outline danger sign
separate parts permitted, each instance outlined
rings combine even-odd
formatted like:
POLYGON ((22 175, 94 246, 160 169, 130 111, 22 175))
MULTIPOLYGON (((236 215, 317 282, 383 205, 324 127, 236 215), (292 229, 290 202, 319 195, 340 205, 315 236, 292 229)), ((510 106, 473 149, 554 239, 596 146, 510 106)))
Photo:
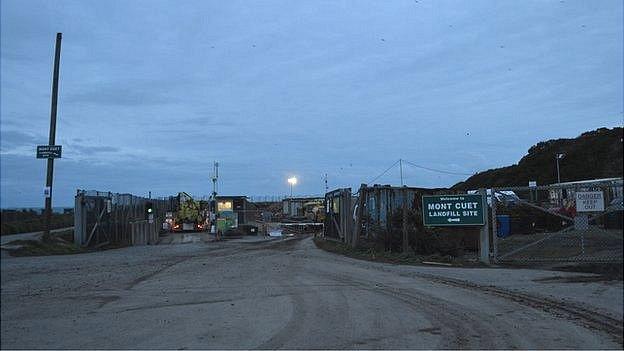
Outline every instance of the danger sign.
POLYGON ((604 211, 604 199, 602 191, 589 191, 585 192, 576 192, 576 212, 597 212, 604 211))

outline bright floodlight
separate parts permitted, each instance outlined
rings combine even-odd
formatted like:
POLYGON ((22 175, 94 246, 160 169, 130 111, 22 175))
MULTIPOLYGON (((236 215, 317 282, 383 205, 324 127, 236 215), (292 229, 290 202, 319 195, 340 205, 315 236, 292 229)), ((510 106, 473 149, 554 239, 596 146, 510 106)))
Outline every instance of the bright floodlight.
POLYGON ((292 178, 288 178, 288 180, 287 180, 289 184, 293 185, 297 184, 297 178, 295 177, 290 177, 292 178))

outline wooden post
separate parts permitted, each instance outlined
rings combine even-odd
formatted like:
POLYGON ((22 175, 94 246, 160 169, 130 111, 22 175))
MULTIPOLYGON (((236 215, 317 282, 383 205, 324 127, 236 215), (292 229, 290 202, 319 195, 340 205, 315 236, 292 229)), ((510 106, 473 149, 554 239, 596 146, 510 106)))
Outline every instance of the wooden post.
POLYGON ((342 207, 341 212, 342 223, 341 224, 341 228, 343 232, 345 243, 351 244, 351 236, 352 232, 351 230, 353 218, 352 219, 351 204, 351 188, 347 188, 342 190, 341 197, 341 203, 342 207))
POLYGON ((402 191, 402 252, 407 253, 409 249, 408 226, 408 215, 407 217, 408 203, 407 198, 408 192, 406 188, 403 188, 402 191))

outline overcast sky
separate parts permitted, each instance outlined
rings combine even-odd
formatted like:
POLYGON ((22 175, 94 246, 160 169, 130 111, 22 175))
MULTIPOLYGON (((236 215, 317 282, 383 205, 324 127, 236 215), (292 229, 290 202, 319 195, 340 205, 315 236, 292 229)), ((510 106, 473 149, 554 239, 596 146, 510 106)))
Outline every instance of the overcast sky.
MULTIPOLYGON (((294 194, 318 194, 324 192, 323 175, 327 172, 329 188, 357 186, 374 178, 401 157, 422 166, 458 173, 446 174, 404 166, 406 184, 424 187, 450 186, 474 172, 516 163, 535 142, 552 138, 574 137, 587 130, 623 125, 623 6, 621 0, 579 1, 435 1, 431 0, 351 1, 56 1, 1 0, 1 103, 0 112, 1 162, 1 206, 42 206, 46 162, 35 158, 36 144, 47 144, 55 33, 63 32, 57 139, 63 147, 63 158, 55 163, 54 206, 71 205, 77 188, 160 196, 186 191, 198 195, 211 193, 209 177, 213 160, 220 161, 220 193, 234 195, 288 194, 287 177, 294 175, 300 179, 294 194)), ((399 185, 399 170, 395 167, 376 182, 399 185)))

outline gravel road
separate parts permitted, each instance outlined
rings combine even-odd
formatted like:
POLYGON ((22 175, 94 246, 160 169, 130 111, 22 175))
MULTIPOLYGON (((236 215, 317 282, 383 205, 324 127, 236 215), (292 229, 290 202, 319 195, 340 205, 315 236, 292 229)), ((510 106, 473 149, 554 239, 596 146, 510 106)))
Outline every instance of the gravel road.
POLYGON ((571 282, 562 278, 588 275, 547 271, 500 269, 469 269, 402 266, 354 260, 317 249, 309 236, 282 241, 259 241, 195 242, 184 244, 135 247, 79 255, 15 258, 1 258, 1 348, 171 348, 252 348, 256 349, 295 348, 317 349, 358 348, 425 348, 622 349, 622 282, 571 282))

